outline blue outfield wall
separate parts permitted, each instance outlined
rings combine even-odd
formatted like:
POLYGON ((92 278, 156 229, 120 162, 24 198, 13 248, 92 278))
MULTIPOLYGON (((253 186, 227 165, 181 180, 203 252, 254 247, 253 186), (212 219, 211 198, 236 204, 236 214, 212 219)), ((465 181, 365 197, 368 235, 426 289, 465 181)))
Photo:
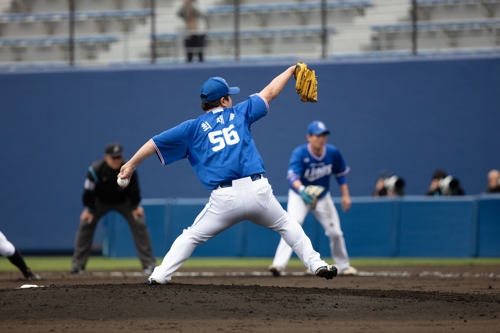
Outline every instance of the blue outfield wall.
MULTIPOLYGON (((469 196, 457 198, 435 198, 413 196, 402 198, 379 198, 363 197, 353 198, 352 208, 347 212, 342 212, 338 204, 336 204, 350 257, 500 257, 500 248, 498 238, 500 234, 500 194, 492 196, 469 196)), ((245 221, 232 227, 197 247, 192 257, 273 257, 280 238, 280 234, 245 221)), ((190 226, 206 203, 204 199, 173 199, 171 200, 145 200, 143 204, 147 215, 147 223, 151 231, 154 254, 158 257, 164 256, 177 236, 190 226)), ((112 257, 131 257, 136 256, 131 234, 126 221, 115 212, 105 217, 105 233, 103 251, 104 255, 112 257)), ((330 256, 329 243, 323 229, 312 214, 308 214, 304 223, 304 229, 311 239, 314 247, 324 257, 330 256)), ((282 206, 286 208, 286 197, 277 197, 282 206)))
MULTIPOLYGON (((261 90, 277 75, 288 67, 291 63, 247 64, 192 64, 121 69, 74 69, 49 72, 0 73, 0 173, 3 177, 0 189, 0 230, 20 249, 26 251, 71 251, 82 207, 81 200, 84 179, 89 165, 103 156, 104 145, 112 140, 121 142, 128 157, 154 135, 201 114, 198 97, 201 84, 210 76, 223 76, 230 84, 241 87, 241 93, 232 97, 236 103, 261 90)), ((352 197, 370 196, 380 169, 386 169, 405 178, 409 195, 424 195, 434 169, 442 168, 459 178, 468 195, 480 194, 486 187, 486 174, 491 169, 500 167, 498 124, 500 120, 500 57, 453 59, 429 59, 359 62, 313 61, 309 65, 317 71, 319 103, 301 103, 291 80, 279 97, 270 104, 270 114, 252 125, 252 132, 266 167, 266 172, 276 195, 287 195, 286 172, 291 151, 304 142, 307 123, 316 119, 323 120, 332 132, 328 140, 339 148, 351 169, 347 177, 352 197)), ((186 160, 164 167, 153 157, 144 162, 138 169, 143 198, 207 198, 209 193, 200 183, 186 160)), ((340 196, 338 186, 332 181, 332 196, 340 196)), ((379 252, 388 253, 388 244, 379 244, 379 252)))

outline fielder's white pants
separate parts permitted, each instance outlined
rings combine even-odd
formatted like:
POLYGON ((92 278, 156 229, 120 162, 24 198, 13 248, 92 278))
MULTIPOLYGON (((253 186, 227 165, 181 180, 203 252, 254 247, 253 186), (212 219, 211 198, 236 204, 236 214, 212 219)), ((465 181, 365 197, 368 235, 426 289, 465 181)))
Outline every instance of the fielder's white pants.
POLYGON ((320 267, 328 264, 320 258, 319 253, 314 250, 310 240, 298 223, 292 220, 273 195, 272 189, 265 177, 253 182, 249 176, 232 182, 233 187, 221 188, 212 191, 209 201, 190 227, 184 230, 182 234, 174 241, 170 250, 165 256, 161 265, 155 268, 151 277, 158 280, 162 283, 166 283, 171 280, 172 274, 187 260, 198 245, 210 239, 216 235, 243 220, 248 220, 258 225, 263 226, 280 233, 285 242, 290 245, 308 269, 314 272, 320 267))
POLYGON ((11 257, 15 252, 15 248, 13 244, 9 242, 2 232, 0 230, 0 254, 5 257, 11 257))
MULTIPOLYGON (((341 228, 338 213, 329 192, 325 196, 318 200, 316 207, 312 212, 324 229, 325 233, 329 240, 331 255, 339 272, 349 267, 350 263, 345 244, 345 242, 341 228)), ((291 218, 302 225, 309 209, 300 195, 289 189, 287 210, 291 218)), ((282 238, 278 246, 273 262, 273 266, 280 266, 283 271, 286 267, 292 254, 292 250, 282 238)))

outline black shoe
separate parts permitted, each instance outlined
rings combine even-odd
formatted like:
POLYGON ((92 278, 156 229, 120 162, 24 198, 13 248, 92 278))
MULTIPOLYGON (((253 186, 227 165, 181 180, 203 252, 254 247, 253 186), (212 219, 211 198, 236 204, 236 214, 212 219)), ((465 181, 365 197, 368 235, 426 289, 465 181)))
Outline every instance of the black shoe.
POLYGON ((275 277, 280 277, 281 275, 281 267, 277 266, 274 266, 272 265, 268 267, 268 269, 272 274, 275 277))
POLYGON ((329 265, 327 266, 322 266, 317 269, 315 273, 317 276, 322 277, 328 280, 331 279, 333 279, 333 277, 337 276, 337 269, 335 266, 329 265))
POLYGON ((28 271, 24 273, 23 274, 25 278, 29 281, 32 281, 41 280, 41 277, 37 274, 33 272, 29 269, 28 270, 28 271))
POLYGON ((78 267, 73 267, 70 272, 72 274, 80 274, 80 275, 84 274, 84 269, 81 269, 83 268, 76 266, 78 267))

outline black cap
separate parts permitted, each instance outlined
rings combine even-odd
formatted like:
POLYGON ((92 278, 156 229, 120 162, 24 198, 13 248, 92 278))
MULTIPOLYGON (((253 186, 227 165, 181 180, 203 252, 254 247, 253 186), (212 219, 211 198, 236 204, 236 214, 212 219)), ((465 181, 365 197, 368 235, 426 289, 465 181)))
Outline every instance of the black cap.
POLYGON ((379 173, 378 178, 381 179, 385 179, 391 177, 392 175, 388 170, 384 169, 380 170, 379 173))
POLYGON ((433 174, 432 179, 443 179, 447 177, 447 173, 443 170, 441 169, 437 169, 433 174))
POLYGON ((118 157, 122 156, 123 150, 122 151, 122 146, 118 143, 110 143, 106 146, 105 153, 108 155, 112 157, 118 157))

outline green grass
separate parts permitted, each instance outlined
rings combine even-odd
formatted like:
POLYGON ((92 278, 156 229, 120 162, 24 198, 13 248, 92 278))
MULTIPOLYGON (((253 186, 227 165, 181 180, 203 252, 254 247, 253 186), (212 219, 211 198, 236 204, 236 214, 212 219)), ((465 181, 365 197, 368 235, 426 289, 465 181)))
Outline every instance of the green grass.
MULTIPOLYGON (((385 267, 408 266, 444 266, 457 265, 461 266, 466 265, 500 265, 500 258, 394 258, 352 258, 351 264, 356 267, 380 266, 385 267)), ((264 269, 272 263, 272 258, 190 258, 184 263, 183 268, 249 268, 264 269)), ((87 270, 140 270, 141 266, 138 258, 130 258, 118 259, 93 256, 88 260, 87 270)), ((38 257, 34 256, 25 258, 29 267, 35 271, 69 271, 71 264, 71 257, 38 257)), ((15 271, 18 269, 5 258, 0 259, 0 272, 15 271)), ((292 258, 288 267, 295 267, 299 268, 304 266, 298 258, 292 258)), ((157 264, 161 263, 162 258, 157 258, 157 264)), ((328 258, 324 258, 328 263, 332 260, 328 258)))

